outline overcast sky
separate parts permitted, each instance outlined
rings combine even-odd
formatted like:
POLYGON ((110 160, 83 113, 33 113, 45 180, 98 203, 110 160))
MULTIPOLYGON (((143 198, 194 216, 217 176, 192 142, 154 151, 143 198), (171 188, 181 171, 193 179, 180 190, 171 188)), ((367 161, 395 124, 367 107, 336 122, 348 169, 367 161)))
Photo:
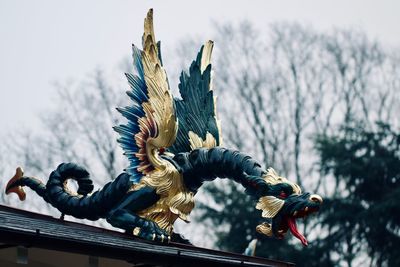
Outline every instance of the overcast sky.
MULTIPOLYGON (((174 48, 175 43, 186 36, 196 34, 203 36, 212 36, 212 21, 236 21, 247 19, 260 28, 277 21, 295 21, 307 23, 318 29, 325 30, 335 27, 356 27, 364 29, 373 38, 377 38, 387 45, 393 47, 400 47, 400 1, 340 0, 326 1, 322 0, 236 1, 199 0, 195 1, 124 1, 120 0, 108 1, 69 1, 0 0, 0 135, 5 133, 21 125, 34 128, 38 126, 37 114, 51 105, 54 95, 53 81, 80 80, 97 67, 110 68, 117 66, 123 58, 130 54, 130 43, 140 44, 144 17, 149 8, 154 7, 156 38, 163 41, 163 52, 174 48)), ((116 78, 124 79, 122 74, 116 78)))

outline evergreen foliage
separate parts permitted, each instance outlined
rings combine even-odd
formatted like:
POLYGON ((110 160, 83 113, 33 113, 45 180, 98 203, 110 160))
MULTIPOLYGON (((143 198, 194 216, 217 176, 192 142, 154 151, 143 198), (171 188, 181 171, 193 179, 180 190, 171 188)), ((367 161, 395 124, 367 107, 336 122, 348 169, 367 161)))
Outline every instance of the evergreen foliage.
POLYGON ((400 256, 398 252, 400 246, 400 209, 398 202, 400 195, 400 133, 393 131, 389 125, 382 123, 376 123, 376 130, 365 130, 364 125, 355 123, 350 127, 344 128, 339 135, 332 137, 320 137, 317 141, 317 147, 320 154, 322 171, 327 175, 333 175, 340 188, 344 188, 335 194, 324 204, 322 224, 330 230, 325 242, 329 243, 329 249, 342 255, 350 265, 356 254, 366 250, 372 265, 381 266, 400 266, 400 256))
MULTIPOLYGON (((304 248, 288 235, 286 240, 260 239, 256 249, 256 255, 271 258, 294 262, 298 266, 355 266, 360 265, 383 266, 400 266, 400 256, 397 252, 400 248, 400 209, 398 203, 400 195, 400 132, 393 131, 389 125, 382 123, 377 123, 374 130, 365 129, 363 123, 351 123, 333 136, 322 135, 315 138, 315 146, 320 157, 319 163, 323 176, 332 176, 331 185, 332 191, 330 196, 324 196, 323 208, 317 216, 305 220, 306 229, 321 227, 320 234, 311 241, 309 247, 304 248), (367 255, 362 262, 357 262, 357 258, 363 253, 367 255)), ((254 201, 243 193, 242 189, 233 183, 227 182, 222 186, 210 185, 206 187, 206 192, 214 201, 213 205, 200 205, 201 219, 216 225, 217 245, 219 249, 242 253, 251 239, 254 238, 255 228, 260 219, 260 214, 254 207, 254 201)))

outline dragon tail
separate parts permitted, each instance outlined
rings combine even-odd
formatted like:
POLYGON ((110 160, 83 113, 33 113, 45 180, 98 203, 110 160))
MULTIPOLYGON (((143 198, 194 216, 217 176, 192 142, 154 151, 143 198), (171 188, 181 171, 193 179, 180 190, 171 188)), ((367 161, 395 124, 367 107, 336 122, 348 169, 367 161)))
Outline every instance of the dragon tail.
POLYGON ((96 220, 105 217, 110 210, 125 196, 131 185, 129 174, 123 173, 113 181, 108 183, 100 190, 88 195, 93 189, 93 181, 89 178, 89 174, 84 168, 72 163, 63 163, 58 166, 56 170, 52 172, 46 185, 37 179, 30 177, 24 177, 21 168, 18 168, 16 174, 8 183, 6 189, 7 194, 13 192, 18 194, 20 200, 25 200, 25 193, 22 186, 28 186, 46 201, 59 210, 61 213, 79 218, 83 218, 91 220, 96 220), (71 192, 66 186, 67 179, 74 179, 78 184, 78 188, 77 193, 71 192))
POLYGON ((33 177, 27 177, 23 176, 23 171, 21 167, 18 167, 14 176, 9 181, 6 186, 6 194, 15 193, 16 193, 21 201, 24 201, 26 197, 26 194, 23 188, 23 186, 27 186, 36 192, 39 196, 43 197, 47 202, 48 200, 46 194, 46 187, 43 183, 42 181, 33 177))

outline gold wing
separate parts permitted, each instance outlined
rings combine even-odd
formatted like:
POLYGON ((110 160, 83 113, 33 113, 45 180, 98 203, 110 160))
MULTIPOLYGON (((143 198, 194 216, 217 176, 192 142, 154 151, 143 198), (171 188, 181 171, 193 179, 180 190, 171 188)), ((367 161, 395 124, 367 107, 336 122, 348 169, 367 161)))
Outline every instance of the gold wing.
POLYGON ((137 190, 145 186, 149 186, 156 189, 157 194, 160 195, 160 200, 154 205, 138 213, 138 215, 157 222, 159 226, 172 232, 172 223, 179 217, 184 220, 188 220, 187 216, 194 207, 193 195, 185 189, 181 175, 173 164, 161 157, 162 153, 175 142, 178 126, 175 114, 173 98, 170 90, 166 73, 162 66, 159 48, 156 42, 153 26, 153 11, 150 9, 144 22, 144 32, 142 40, 143 47, 142 51, 133 46, 134 74, 126 74, 131 88, 127 93, 134 103, 127 107, 118 109, 122 115, 128 119, 128 124, 118 126, 113 128, 120 134, 119 142, 130 162, 130 166, 125 170, 131 175, 133 184, 132 190, 137 190))
POLYGON ((145 18, 142 51, 133 45, 133 50, 134 68, 135 74, 126 74, 132 90, 127 92, 128 96, 132 99, 133 104, 127 107, 117 109, 122 115, 128 119, 128 124, 115 127, 114 128, 120 135, 118 141, 124 150, 130 161, 130 165, 127 169, 128 173, 135 176, 134 182, 140 181, 141 177, 151 172, 156 169, 160 170, 165 168, 165 160, 160 159, 159 151, 171 146, 175 140, 178 126, 175 114, 173 100, 169 87, 166 73, 162 66, 157 45, 155 39, 153 27, 153 13, 151 9, 145 18))
MULTIPOLYGON (((148 13, 144 25, 144 32, 142 40, 143 44, 142 58, 143 70, 148 93, 148 102, 143 104, 146 116, 149 120, 154 122, 156 127, 155 135, 148 138, 146 146, 146 154, 150 163, 155 167, 163 167, 163 165, 160 161, 158 155, 158 151, 172 145, 175 141, 178 125, 176 120, 172 95, 170 91, 166 73, 161 64, 159 51, 155 39, 153 25, 153 13, 152 9, 148 13)), ((148 123, 143 123, 142 126, 146 127, 148 123)))

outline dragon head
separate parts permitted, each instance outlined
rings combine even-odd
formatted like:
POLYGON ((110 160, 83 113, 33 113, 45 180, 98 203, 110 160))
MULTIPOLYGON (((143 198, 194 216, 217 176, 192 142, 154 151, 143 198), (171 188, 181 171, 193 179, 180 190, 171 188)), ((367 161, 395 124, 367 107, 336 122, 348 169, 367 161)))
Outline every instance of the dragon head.
POLYGON ((293 235, 301 241, 304 246, 308 245, 307 239, 297 230, 296 219, 305 217, 310 214, 318 211, 323 200, 319 195, 307 193, 302 193, 300 187, 296 184, 289 181, 285 178, 279 176, 271 167, 263 177, 264 181, 268 184, 267 188, 259 199, 256 208, 262 211, 262 217, 269 219, 269 222, 264 222, 256 227, 257 232, 272 237, 282 239, 289 229, 293 235))

